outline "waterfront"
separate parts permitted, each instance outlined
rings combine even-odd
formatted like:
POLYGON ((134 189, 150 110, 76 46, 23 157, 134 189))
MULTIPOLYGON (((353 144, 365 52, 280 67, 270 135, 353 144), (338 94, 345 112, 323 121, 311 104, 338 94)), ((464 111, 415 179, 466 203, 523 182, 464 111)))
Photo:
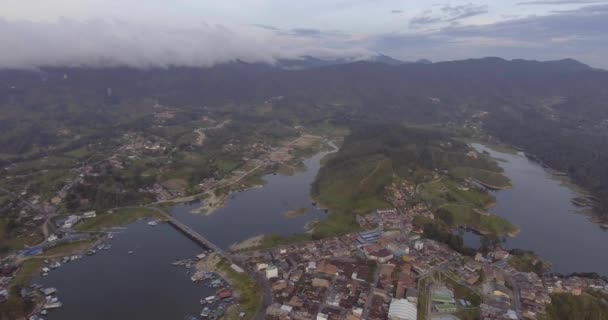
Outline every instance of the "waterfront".
POLYGON ((520 153, 512 154, 496 151, 479 144, 473 144, 474 148, 480 151, 487 151, 493 157, 497 159, 505 174, 512 182, 513 188, 494 192, 497 203, 490 211, 505 218, 520 228, 521 232, 516 237, 507 239, 506 247, 532 250, 553 264, 552 271, 561 273, 584 272, 595 272, 608 276, 608 257, 604 253, 608 251, 608 233, 590 220, 588 216, 577 213, 581 210, 570 201, 579 194, 559 181, 540 165, 530 160, 520 153))
MULTIPOLYGON (((192 258, 202 251, 201 247, 166 223, 151 226, 142 220, 127 226, 107 242, 113 246, 108 250, 100 250, 97 254, 65 264, 47 275, 33 280, 45 287, 54 287, 59 290, 58 297, 63 304, 62 308, 51 311, 46 318, 50 320, 69 319, 180 319, 188 315, 198 315, 201 311, 200 299, 214 294, 215 290, 192 282, 187 269, 170 265, 174 260, 192 258)), ((304 225, 327 215, 324 211, 313 206, 309 195, 310 187, 320 167, 320 161, 329 152, 321 152, 304 161, 304 170, 290 176, 275 174, 263 176, 266 183, 263 187, 232 194, 227 200, 225 205, 209 216, 189 213, 201 203, 180 204, 171 210, 175 217, 224 249, 233 243, 261 234, 277 234, 286 235, 305 232, 304 225), (285 213, 291 210, 305 211, 301 208, 307 208, 307 213, 289 216, 285 213)))
POLYGON ((325 211, 312 205, 310 195, 310 189, 320 167, 321 159, 329 152, 321 152, 303 161, 305 169, 292 175, 268 174, 262 178, 267 182, 263 187, 235 193, 228 197, 224 206, 216 210, 211 215, 194 214, 190 212, 201 206, 200 202, 179 204, 171 209, 171 213, 178 219, 206 237, 211 241, 223 248, 227 248, 231 245, 249 238, 263 234, 270 234, 291 235, 305 232, 305 225, 316 220, 323 219, 326 215, 325 211), (288 217, 287 213, 292 210, 296 210, 305 208, 309 210, 304 214, 288 217))
POLYGON ((150 227, 143 220, 129 225, 123 232, 115 235, 113 240, 107 242, 113 246, 108 250, 103 250, 92 256, 86 256, 79 260, 68 263, 53 271, 48 276, 35 279, 33 283, 39 283, 47 287, 54 287, 58 289, 58 297, 63 303, 63 307, 50 312, 46 318, 50 320, 65 320, 88 319, 92 320, 113 319, 182 319, 189 314, 198 315, 201 310, 200 299, 214 294, 215 290, 191 281, 187 269, 170 265, 177 259, 192 258, 202 250, 199 246, 167 224, 163 223, 150 227))

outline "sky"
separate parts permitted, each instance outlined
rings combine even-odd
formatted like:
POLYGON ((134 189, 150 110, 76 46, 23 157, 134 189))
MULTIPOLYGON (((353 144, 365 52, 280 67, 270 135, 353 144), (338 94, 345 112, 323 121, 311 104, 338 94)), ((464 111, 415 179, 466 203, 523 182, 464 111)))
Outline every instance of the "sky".
POLYGON ((206 66, 238 59, 249 62, 273 62, 279 59, 296 59, 308 55, 324 58, 343 57, 361 59, 381 53, 406 61, 425 59, 440 61, 497 56, 509 59, 519 58, 541 60, 573 58, 596 67, 608 68, 608 0, 482 0, 460 1, 363 0, 62 0, 0 0, 0 68, 26 68, 46 65, 91 66, 128 65, 137 67, 206 66))

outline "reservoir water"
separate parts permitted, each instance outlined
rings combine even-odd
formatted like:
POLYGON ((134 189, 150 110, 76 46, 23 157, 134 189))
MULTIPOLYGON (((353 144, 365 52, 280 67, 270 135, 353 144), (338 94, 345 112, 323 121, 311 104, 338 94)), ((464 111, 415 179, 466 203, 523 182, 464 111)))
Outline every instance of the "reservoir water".
POLYGON ((306 232, 304 226, 308 223, 324 218, 326 214, 323 210, 312 205, 310 194, 310 188, 319 170, 321 159, 330 152, 321 152, 303 162, 306 169, 293 175, 276 175, 270 174, 263 177, 266 183, 263 187, 232 194, 227 200, 224 206, 215 211, 210 215, 194 214, 190 212, 202 205, 198 202, 178 205, 170 211, 178 219, 206 237, 220 247, 226 248, 233 244, 261 234, 272 234, 289 235, 306 232), (295 217, 286 217, 286 213, 291 210, 295 210, 307 207, 308 213, 295 217))
POLYGON ((507 239, 507 247, 531 250, 540 255, 543 259, 551 261, 553 265, 552 271, 566 274, 573 272, 595 272, 608 276, 608 232, 590 221, 587 216, 577 213, 580 209, 570 202, 578 194, 556 179, 540 165, 530 160, 521 153, 513 154, 495 151, 478 143, 472 146, 479 151, 487 151, 493 157, 499 160, 499 165, 504 169, 504 173, 511 181, 513 188, 495 192, 497 204, 489 211, 505 218, 520 228, 521 232, 517 237, 507 239))
POLYGON ((112 319, 117 320, 148 319, 155 320, 182 319, 187 315, 198 315, 202 308, 198 300, 214 294, 215 290, 192 282, 187 269, 170 265, 177 259, 191 258, 202 251, 200 247, 167 224, 160 224, 154 227, 147 225, 143 220, 127 226, 125 231, 117 234, 106 243, 113 245, 110 250, 102 250, 92 256, 85 256, 81 259, 66 264, 33 282, 49 287, 56 287, 59 291, 58 296, 64 307, 52 311, 45 318, 51 320, 103 320, 112 319))
MULTIPOLYGON (((71 262, 34 281, 48 287, 54 287, 59 290, 58 297, 63 303, 63 307, 50 312, 46 319, 53 320, 104 320, 109 319, 120 320, 145 319, 152 320, 183 319, 187 315, 198 315, 201 310, 200 299, 215 294, 214 290, 192 282, 187 269, 170 265, 177 259, 192 258, 202 250, 199 246, 164 222, 155 226, 150 226, 143 220, 127 226, 124 232, 116 234, 113 240, 107 241, 113 248, 100 251, 95 255, 71 262)), ((220 246, 227 247, 231 244, 261 234, 276 234, 287 235, 304 232, 304 226, 310 222, 324 217, 325 213, 311 204, 310 187, 320 167, 320 161, 329 152, 322 152, 304 161, 305 170, 290 176, 272 175, 263 176, 267 183, 263 187, 233 194, 226 202, 225 206, 208 216, 189 213, 193 209, 199 207, 201 203, 183 204, 174 207, 171 211, 177 218, 220 246), (290 218, 285 216, 285 212, 301 208, 310 209, 305 215, 290 218)))

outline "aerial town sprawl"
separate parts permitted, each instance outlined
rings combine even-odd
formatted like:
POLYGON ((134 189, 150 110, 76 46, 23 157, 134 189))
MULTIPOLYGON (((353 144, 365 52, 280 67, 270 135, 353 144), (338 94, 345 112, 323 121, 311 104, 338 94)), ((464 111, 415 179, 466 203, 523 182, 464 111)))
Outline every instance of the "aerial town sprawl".
POLYGON ((272 303, 266 310, 266 319, 371 319, 411 320, 416 319, 452 319, 448 315, 462 316, 471 313, 482 319, 536 319, 551 301, 549 294, 557 292, 568 292, 579 296, 584 290, 591 289, 608 292, 608 282, 600 279, 595 280, 574 276, 565 278, 549 276, 541 277, 535 273, 519 272, 509 265, 510 254, 499 248, 485 256, 478 254, 473 258, 466 257, 435 241, 422 238, 412 224, 413 217, 418 214, 429 215, 428 211, 419 208, 405 212, 395 209, 381 210, 358 218, 365 231, 334 238, 264 250, 241 253, 236 256, 266 279, 265 294, 272 298, 272 303))

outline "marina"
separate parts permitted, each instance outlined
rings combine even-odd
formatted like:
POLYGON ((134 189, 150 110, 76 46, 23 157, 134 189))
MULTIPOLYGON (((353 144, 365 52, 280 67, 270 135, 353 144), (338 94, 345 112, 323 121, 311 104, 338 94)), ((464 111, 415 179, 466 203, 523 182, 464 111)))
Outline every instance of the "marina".
MULTIPOLYGON (((192 268, 201 252, 201 247, 185 237, 166 223, 160 223, 152 229, 145 221, 139 221, 127 226, 126 230, 89 251, 90 255, 83 256, 65 263, 53 264, 54 270, 49 266, 47 275, 34 279, 37 288, 46 290, 49 294, 43 310, 37 316, 50 320, 90 319, 94 320, 111 319, 180 319, 190 315, 199 316, 203 307, 199 300, 212 295, 216 295, 218 290, 227 286, 223 279, 220 285, 214 286, 211 281, 219 279, 217 275, 204 281, 192 281, 191 278, 195 273, 192 268), (173 265, 176 261, 190 261, 190 268, 186 268, 187 264, 173 265)), ((218 300, 213 304, 204 306, 215 312, 221 306, 226 306, 228 302, 218 300)))

